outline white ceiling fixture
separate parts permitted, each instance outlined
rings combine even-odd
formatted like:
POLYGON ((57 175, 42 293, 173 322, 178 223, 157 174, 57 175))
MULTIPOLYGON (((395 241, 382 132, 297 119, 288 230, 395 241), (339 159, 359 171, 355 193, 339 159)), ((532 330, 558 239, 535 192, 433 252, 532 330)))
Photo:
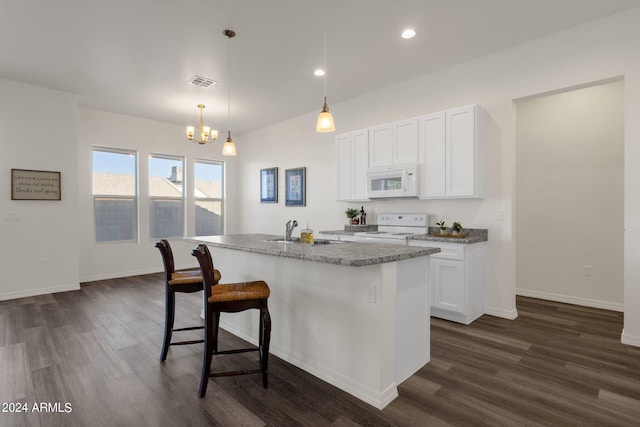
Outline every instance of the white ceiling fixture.
POLYGON ((325 71, 322 69, 317 69, 314 71, 314 75, 318 77, 321 77, 325 75, 325 71))
POLYGON ((406 28, 408 29, 403 30, 401 34, 401 37, 405 39, 409 39, 413 38, 416 34, 415 30, 411 28, 406 28))

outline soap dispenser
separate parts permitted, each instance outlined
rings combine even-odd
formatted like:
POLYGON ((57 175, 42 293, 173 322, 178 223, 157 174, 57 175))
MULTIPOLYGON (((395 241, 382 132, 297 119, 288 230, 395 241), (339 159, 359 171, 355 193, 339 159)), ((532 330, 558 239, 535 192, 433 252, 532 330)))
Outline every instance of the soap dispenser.
POLYGON ((314 239, 313 230, 309 228, 309 223, 307 220, 307 223, 306 228, 301 230, 300 237, 301 243, 304 243, 312 245, 314 244, 314 239))

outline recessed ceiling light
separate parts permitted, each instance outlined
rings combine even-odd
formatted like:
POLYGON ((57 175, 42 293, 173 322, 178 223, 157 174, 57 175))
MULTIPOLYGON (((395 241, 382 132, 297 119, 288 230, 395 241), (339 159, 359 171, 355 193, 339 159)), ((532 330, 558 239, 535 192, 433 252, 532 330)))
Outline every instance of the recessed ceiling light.
POLYGON ((414 30, 410 28, 409 29, 405 29, 401 34, 402 38, 407 39, 413 38, 416 34, 415 30, 414 30))
POLYGON ((324 76, 325 75, 325 71, 322 69, 317 69, 314 71, 314 75, 320 77, 324 76))

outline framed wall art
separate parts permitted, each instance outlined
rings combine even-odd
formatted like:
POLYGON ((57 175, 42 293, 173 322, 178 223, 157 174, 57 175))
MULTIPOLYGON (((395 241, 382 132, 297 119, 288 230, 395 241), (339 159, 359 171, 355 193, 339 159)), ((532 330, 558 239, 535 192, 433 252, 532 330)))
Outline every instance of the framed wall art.
POLYGON ((285 170, 285 206, 306 206, 306 167, 290 169, 285 170))
POLYGON ((61 172, 33 170, 11 169, 11 200, 50 200, 57 201, 61 200, 61 172))
POLYGON ((278 167, 260 169, 260 203, 278 203, 278 167))

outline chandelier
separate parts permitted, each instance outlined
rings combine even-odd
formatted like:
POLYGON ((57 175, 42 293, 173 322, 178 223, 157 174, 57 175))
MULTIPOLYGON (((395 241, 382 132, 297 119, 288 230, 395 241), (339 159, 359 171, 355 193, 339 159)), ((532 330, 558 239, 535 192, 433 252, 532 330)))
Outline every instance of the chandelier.
POLYGON ((200 138, 195 140, 195 126, 187 126, 186 133, 189 140, 203 145, 208 142, 211 142, 217 139, 218 135, 218 130, 212 129, 208 126, 203 126, 203 110, 206 106, 203 104, 198 104, 197 106, 200 110, 199 129, 198 127, 200 138))

